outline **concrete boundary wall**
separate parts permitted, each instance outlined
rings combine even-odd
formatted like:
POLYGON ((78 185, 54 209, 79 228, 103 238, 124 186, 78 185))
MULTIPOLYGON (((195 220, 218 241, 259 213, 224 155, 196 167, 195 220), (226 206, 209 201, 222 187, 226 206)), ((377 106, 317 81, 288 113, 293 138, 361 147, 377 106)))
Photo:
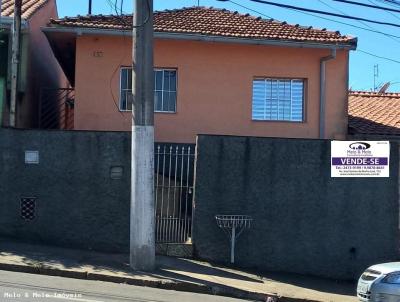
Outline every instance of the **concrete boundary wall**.
POLYGON ((46 131, 0 129, 0 237, 9 237, 37 243, 53 244, 75 248, 92 249, 117 252, 128 251, 129 241, 130 173, 130 133, 116 132, 46 131), (36 197, 35 217, 31 222, 21 218, 21 201, 22 197, 36 197), (39 164, 25 164, 25 153, 27 151, 39 151, 39 164), (111 177, 111 167, 122 167, 122 175, 117 179, 111 177))
POLYGON ((391 142, 390 178, 330 178, 330 140, 282 139, 247 137, 212 136, 198 135, 195 189, 194 248, 198 257, 219 262, 227 262, 229 258, 229 245, 226 235, 217 227, 214 215, 219 214, 240 214, 251 215, 254 221, 251 229, 243 233, 236 244, 237 266, 266 270, 292 272, 342 279, 355 279, 369 265, 381 262, 398 260, 399 242, 399 147, 397 142, 391 142))

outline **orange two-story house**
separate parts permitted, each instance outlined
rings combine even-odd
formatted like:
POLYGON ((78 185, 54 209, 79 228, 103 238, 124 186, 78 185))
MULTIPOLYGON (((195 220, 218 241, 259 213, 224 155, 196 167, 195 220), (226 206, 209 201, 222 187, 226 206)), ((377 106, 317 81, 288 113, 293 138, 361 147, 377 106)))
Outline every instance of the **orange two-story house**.
MULTIPOLYGON (((207 134, 311 138, 344 138, 347 132, 348 83, 349 51, 356 49, 357 39, 337 32, 290 24, 215 8, 193 7, 159 12, 154 15, 155 136, 157 142, 194 143, 198 133, 207 134)), ((129 131, 131 126, 132 86, 131 82, 132 16, 103 16, 99 15, 51 20, 50 24, 44 31, 61 65, 75 89, 74 128, 81 130, 100 130, 129 131)))

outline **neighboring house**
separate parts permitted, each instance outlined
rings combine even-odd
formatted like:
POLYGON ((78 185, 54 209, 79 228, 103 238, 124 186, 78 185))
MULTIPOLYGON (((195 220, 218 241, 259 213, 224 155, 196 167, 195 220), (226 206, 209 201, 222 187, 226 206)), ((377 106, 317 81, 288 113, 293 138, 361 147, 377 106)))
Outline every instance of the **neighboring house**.
MULTIPOLYGON (((357 39, 332 31, 294 25, 215 8, 193 7, 156 12, 154 17, 155 39, 154 53, 155 65, 155 135, 158 142, 194 143, 198 133, 233 135, 315 138, 344 138, 347 133, 349 51, 356 49, 357 39)), ((102 130, 129 131, 131 124, 131 38, 132 16, 81 16, 50 21, 49 27, 43 29, 59 61, 75 90, 76 99, 74 127, 78 130, 102 130)))
POLYGON ((358 137, 373 138, 396 139, 400 139, 400 93, 384 93, 361 91, 353 91, 349 93, 349 135, 358 137))
MULTIPOLYGON (((55 88, 64 87, 67 82, 65 77, 40 27, 45 26, 50 18, 57 18, 57 12, 55 0, 24 0, 22 3, 22 36, 21 40, 20 73, 18 88, 19 92, 16 107, 16 126, 20 128, 34 128, 38 126, 39 118, 40 98, 44 88, 55 88)), ((1 0, 0 34, 0 125, 7 126, 9 122, 10 75, 11 53, 11 31, 14 13, 14 0, 1 0)))

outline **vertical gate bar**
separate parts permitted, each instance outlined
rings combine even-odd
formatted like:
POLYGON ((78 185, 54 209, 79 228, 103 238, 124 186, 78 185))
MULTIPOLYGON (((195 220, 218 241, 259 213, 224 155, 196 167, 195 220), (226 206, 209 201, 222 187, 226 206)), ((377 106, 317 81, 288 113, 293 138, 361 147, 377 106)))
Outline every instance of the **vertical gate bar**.
POLYGON ((195 208, 194 201, 195 195, 195 179, 195 157, 196 147, 195 145, 192 151, 191 158, 192 163, 191 164, 192 173, 191 176, 191 197, 190 201, 191 213, 190 234, 191 240, 193 243, 193 224, 195 208))
MULTIPOLYGON (((163 151, 163 156, 162 173, 161 198, 161 203, 160 218, 162 222, 164 219, 163 215, 164 201, 164 195, 165 177, 165 159, 166 151, 166 147, 164 144, 163 151)), ((162 228, 160 234, 164 240, 164 224, 162 224, 162 228)))
POLYGON ((176 146, 175 155, 175 161, 174 186, 173 206, 174 228, 173 226, 174 237, 173 235, 174 239, 172 240, 176 241, 177 228, 175 227, 177 226, 175 218, 176 218, 176 198, 177 180, 177 176, 178 158, 178 146, 176 146))
POLYGON ((197 174, 196 170, 197 168, 196 164, 197 160, 197 152, 198 152, 197 148, 197 144, 196 144, 194 149, 192 157, 193 161, 193 167, 192 190, 192 196, 191 205, 192 209, 191 226, 191 241, 193 244, 194 240, 194 236, 193 227, 195 219, 196 211, 195 206, 196 208, 195 201, 195 193, 196 189, 195 176, 197 174))
POLYGON ((171 235, 171 231, 170 226, 171 228, 169 221, 171 216, 170 213, 170 206, 171 200, 170 196, 171 190, 171 183, 172 157, 172 146, 170 146, 169 151, 169 167, 168 180, 167 207, 168 226, 168 240, 170 240, 171 235))
POLYGON ((166 228, 166 222, 165 217, 161 217, 163 223, 162 224, 162 231, 163 229, 162 234, 162 242, 166 242, 165 230, 166 228))
POLYGON ((190 159, 190 151, 191 147, 189 145, 188 150, 187 160, 186 175, 186 184, 185 203, 185 216, 184 229, 184 233, 185 237, 184 238, 184 242, 188 241, 187 240, 187 228, 188 210, 189 186, 190 159))
POLYGON ((158 233, 159 225, 159 218, 160 217, 156 216, 156 242, 160 242, 159 237, 159 231, 158 233))
POLYGON ((184 162, 184 158, 185 148, 183 145, 182 149, 181 158, 181 168, 180 166, 181 172, 179 196, 179 211, 178 215, 179 219, 178 221, 179 227, 179 240, 177 241, 181 242, 182 234, 182 223, 181 219, 182 205, 182 201, 183 183, 183 176, 184 162))
POLYGON ((164 242, 163 232, 164 228, 164 222, 163 217, 160 216, 160 242, 164 242))
POLYGON ((159 221, 157 213, 158 205, 158 198, 159 180, 159 169, 160 149, 160 145, 158 145, 157 148, 157 163, 156 174, 155 197, 155 215, 157 219, 156 220, 156 240, 159 241, 159 221))
POLYGON ((171 216, 169 219, 169 242, 172 243, 173 243, 173 219, 171 216))

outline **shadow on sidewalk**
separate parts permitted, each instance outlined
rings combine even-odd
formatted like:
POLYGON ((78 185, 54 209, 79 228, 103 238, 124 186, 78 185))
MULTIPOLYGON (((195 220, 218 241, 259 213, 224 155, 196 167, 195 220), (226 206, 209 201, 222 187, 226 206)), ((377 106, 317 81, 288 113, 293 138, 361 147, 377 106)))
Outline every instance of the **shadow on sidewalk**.
POLYGON ((262 285, 270 282, 284 284, 331 294, 355 296, 356 292, 356 282, 335 280, 291 273, 269 272, 261 272, 252 270, 238 269, 205 263, 200 262, 187 259, 169 258, 164 260, 160 268, 161 272, 160 277, 167 277, 173 280, 179 280, 207 284, 212 284, 213 282, 186 275, 185 272, 195 272, 203 275, 207 275, 213 277, 220 277, 230 279, 256 283, 262 285))
POLYGON ((12 264, 22 264, 33 267, 63 269, 79 272, 87 272, 110 275, 116 275, 129 278, 157 279, 157 282, 167 281, 192 283, 204 285, 212 289, 217 288, 223 288, 232 291, 247 290, 262 293, 272 293, 284 291, 296 293, 296 291, 312 290, 328 294, 355 296, 355 283, 347 282, 342 282, 315 277, 284 273, 266 272, 259 272, 251 270, 240 270, 220 265, 214 265, 209 263, 187 259, 158 256, 157 261, 158 269, 152 273, 133 271, 129 265, 129 256, 125 254, 113 254, 82 250, 75 250, 66 248, 25 243, 26 242, 11 241, 0 238, 0 262, 7 261, 12 264))
POLYGON ((165 271, 165 269, 171 269, 175 271, 187 272, 191 272, 202 275, 232 279, 243 281, 259 283, 263 283, 260 277, 243 273, 236 272, 232 269, 216 266, 212 266, 207 263, 204 263, 182 258, 175 258, 162 256, 158 256, 158 261, 162 270, 165 271))

